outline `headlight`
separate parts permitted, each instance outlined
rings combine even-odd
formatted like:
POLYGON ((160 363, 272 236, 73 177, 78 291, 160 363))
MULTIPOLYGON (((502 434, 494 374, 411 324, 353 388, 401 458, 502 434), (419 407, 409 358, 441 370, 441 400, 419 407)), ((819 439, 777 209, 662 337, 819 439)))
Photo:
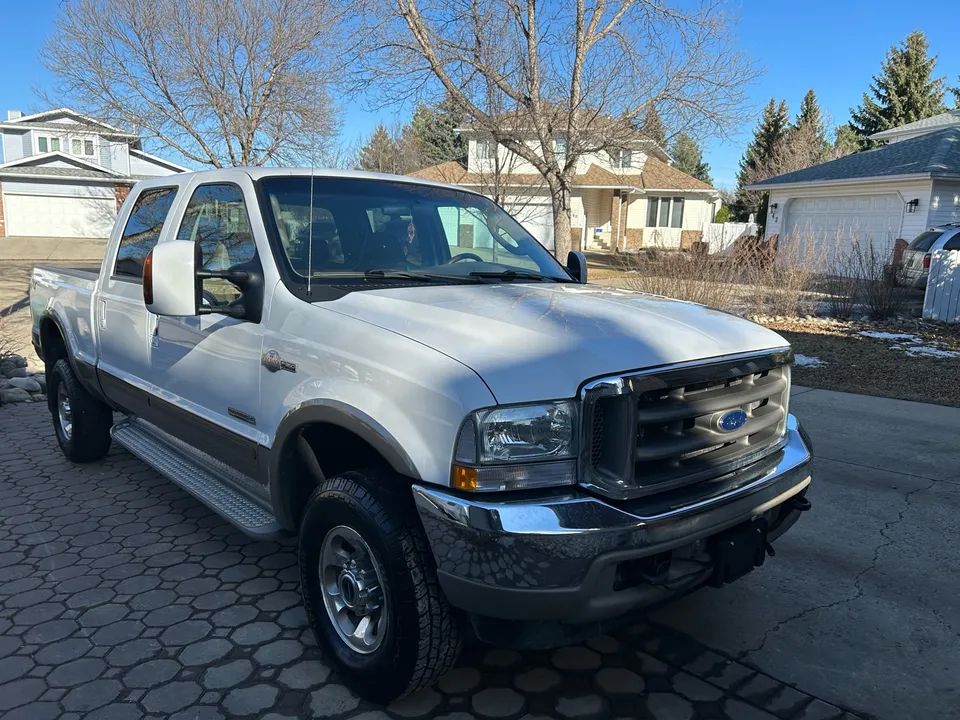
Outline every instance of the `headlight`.
POLYGON ((472 414, 462 425, 456 448, 453 481, 454 487, 474 491, 517 489, 574 484, 576 480, 577 428, 576 405, 572 400, 482 410, 472 414))

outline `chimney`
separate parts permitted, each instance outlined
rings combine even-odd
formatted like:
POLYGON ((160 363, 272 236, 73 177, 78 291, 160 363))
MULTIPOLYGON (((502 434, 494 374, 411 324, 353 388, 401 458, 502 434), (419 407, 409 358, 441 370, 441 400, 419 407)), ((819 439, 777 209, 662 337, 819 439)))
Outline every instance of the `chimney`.
POLYGON ((13 120, 21 118, 24 114, 18 110, 7 110, 7 120, 13 120))

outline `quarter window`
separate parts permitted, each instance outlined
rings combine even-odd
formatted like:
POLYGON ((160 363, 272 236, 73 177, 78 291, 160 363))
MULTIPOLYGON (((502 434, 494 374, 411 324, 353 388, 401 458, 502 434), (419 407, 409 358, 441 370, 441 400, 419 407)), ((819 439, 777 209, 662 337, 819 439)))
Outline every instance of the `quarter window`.
POLYGON ((176 194, 176 188, 145 189, 138 197, 124 229, 121 239, 114 271, 115 275, 141 279, 143 272, 143 263, 147 255, 158 242, 164 222, 169 212, 176 194))
MULTIPOLYGON (((197 187, 188 204, 176 238, 200 244, 202 268, 206 270, 221 271, 252 260, 257 253, 242 192, 238 186, 231 184, 213 184, 197 187)), ((202 284, 206 301, 213 305, 213 298, 218 303, 230 302, 240 296, 240 292, 234 285, 224 279, 205 279, 202 284)))
POLYGON ((943 250, 949 251, 960 250, 960 233, 956 233, 951 239, 947 240, 944 246, 943 250))

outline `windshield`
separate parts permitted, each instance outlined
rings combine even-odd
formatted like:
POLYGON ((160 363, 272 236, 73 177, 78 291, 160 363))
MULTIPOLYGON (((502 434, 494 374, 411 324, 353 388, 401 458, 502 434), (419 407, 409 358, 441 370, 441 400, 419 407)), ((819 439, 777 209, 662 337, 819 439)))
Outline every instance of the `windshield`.
POLYGON ((571 282, 571 278, 547 250, 502 209, 484 197, 451 189, 379 180, 320 177, 313 178, 313 207, 310 203, 310 176, 268 177, 261 181, 268 224, 272 224, 293 282, 342 282, 354 279, 449 281, 454 282, 571 282))

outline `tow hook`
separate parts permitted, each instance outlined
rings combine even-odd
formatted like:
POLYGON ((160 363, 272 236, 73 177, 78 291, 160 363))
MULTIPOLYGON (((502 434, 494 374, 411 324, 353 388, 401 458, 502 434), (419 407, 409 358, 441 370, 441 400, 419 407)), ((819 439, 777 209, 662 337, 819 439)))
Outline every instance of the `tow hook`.
POLYGON ((811 509, 812 503, 804 496, 797 495, 792 498, 792 509, 796 510, 800 512, 805 512, 811 509))

